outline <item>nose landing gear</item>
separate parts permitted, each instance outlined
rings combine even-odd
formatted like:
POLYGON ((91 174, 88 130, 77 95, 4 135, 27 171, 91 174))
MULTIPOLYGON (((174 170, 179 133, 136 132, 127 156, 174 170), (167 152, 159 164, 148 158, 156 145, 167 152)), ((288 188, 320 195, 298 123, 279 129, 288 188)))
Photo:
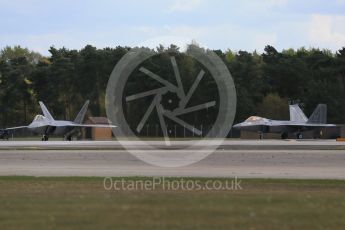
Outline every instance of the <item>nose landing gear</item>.
POLYGON ((48 141, 49 137, 48 135, 43 135, 42 137, 42 141, 48 141))
POLYGON ((297 133, 296 136, 297 139, 303 139, 303 134, 301 133, 297 133))

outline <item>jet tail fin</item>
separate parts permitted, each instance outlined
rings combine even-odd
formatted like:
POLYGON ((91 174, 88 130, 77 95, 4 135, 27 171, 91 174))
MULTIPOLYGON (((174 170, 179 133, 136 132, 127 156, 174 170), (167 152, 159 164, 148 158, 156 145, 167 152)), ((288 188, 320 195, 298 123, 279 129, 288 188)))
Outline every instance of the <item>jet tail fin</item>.
POLYGON ((46 118, 50 120, 54 120, 54 119, 46 107, 42 101, 39 101, 39 104, 43 113, 43 114, 46 118))
POLYGON ((325 104, 319 104, 316 108, 312 114, 309 118, 307 122, 308 123, 318 123, 323 124, 327 123, 327 105, 325 104))
POLYGON ((295 104, 293 105, 289 105, 290 117, 290 121, 305 122, 307 122, 308 118, 305 115, 301 109, 298 105, 299 104, 295 104))
POLYGON ((76 123, 81 124, 83 121, 85 117, 85 115, 87 111, 89 103, 89 100, 87 100, 76 117, 74 121, 76 123))

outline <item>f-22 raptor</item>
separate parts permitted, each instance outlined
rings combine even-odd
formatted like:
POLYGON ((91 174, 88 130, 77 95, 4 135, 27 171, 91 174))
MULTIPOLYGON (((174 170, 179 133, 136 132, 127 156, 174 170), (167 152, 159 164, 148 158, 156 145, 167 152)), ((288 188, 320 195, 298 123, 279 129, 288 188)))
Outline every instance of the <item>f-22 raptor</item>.
POLYGON ((247 131, 255 131, 261 134, 264 133, 280 133, 282 139, 286 139, 289 133, 293 133, 298 140, 303 138, 302 132, 304 131, 336 126, 335 124, 327 124, 327 106, 324 104, 319 104, 312 114, 308 119, 298 105, 297 103, 293 105, 289 105, 290 115, 290 120, 273 120, 256 116, 252 116, 243 122, 235 125, 234 124, 233 128, 247 131))
POLYGON ((64 137, 64 140, 72 140, 72 136, 77 132, 78 128, 85 127, 111 128, 117 127, 113 125, 93 124, 82 124, 88 107, 89 101, 86 101, 82 108, 76 117, 74 121, 60 120, 55 120, 50 113, 44 104, 40 100, 39 104, 44 115, 36 115, 33 121, 27 126, 21 126, 8 128, 4 129, 8 132, 12 130, 27 128, 27 129, 36 134, 42 135, 42 141, 47 141, 50 135, 59 135, 64 137))

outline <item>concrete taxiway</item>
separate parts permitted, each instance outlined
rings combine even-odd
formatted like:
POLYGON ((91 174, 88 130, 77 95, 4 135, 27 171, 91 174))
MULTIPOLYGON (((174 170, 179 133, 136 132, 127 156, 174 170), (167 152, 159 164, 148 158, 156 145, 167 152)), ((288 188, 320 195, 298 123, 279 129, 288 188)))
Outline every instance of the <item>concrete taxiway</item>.
POLYGON ((6 141, 0 142, 0 175, 50 176, 168 176, 201 177, 228 177, 257 178, 339 179, 345 179, 345 142, 337 142, 333 140, 325 141, 305 140, 301 141, 277 140, 226 140, 216 149, 214 153, 193 164, 181 167, 159 167, 148 164, 140 160, 124 149, 140 149, 144 151, 151 151, 148 146, 155 147, 158 153, 163 154, 172 149, 179 152, 193 151, 210 147, 218 142, 211 140, 196 144, 191 149, 185 150, 185 146, 190 146, 193 141, 174 141, 171 146, 166 146, 164 142, 159 141, 141 142, 129 141, 120 143, 116 141, 106 141, 102 142, 82 141, 69 142, 57 141, 48 142, 32 141, 6 141))

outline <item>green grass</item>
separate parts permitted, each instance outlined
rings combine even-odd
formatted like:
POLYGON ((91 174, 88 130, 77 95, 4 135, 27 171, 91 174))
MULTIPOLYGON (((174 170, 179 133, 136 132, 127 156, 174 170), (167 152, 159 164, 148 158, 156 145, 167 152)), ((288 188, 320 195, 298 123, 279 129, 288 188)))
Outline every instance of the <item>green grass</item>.
MULTIPOLYGON (((343 229, 345 225, 345 182, 334 180, 285 180, 243 179, 241 185, 244 190, 216 191, 165 191, 161 186, 153 191, 145 191, 141 190, 133 191, 106 191, 103 187, 103 178, 68 178, 64 177, 56 178, 43 177, 39 178, 31 177, 0 177, 0 229, 54 229, 58 228, 71 229, 227 229, 231 228, 238 229, 343 229)), ((152 178, 126 178, 126 180, 149 180, 152 178)), ((204 183, 209 179, 195 179, 204 183)))

